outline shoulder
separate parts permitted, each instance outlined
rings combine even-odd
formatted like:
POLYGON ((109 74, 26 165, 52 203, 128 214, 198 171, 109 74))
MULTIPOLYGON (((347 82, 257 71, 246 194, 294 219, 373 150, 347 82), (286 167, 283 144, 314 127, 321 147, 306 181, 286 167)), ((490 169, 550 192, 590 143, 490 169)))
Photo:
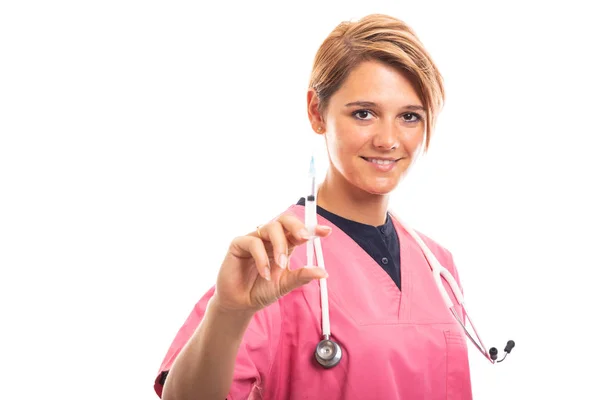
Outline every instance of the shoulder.
POLYGON ((410 224, 407 224, 398 214, 391 210, 389 212, 397 224, 396 226, 397 230, 399 228, 406 232, 410 236, 414 236, 408 232, 413 231, 425 244, 429 249, 438 259, 438 261, 442 262, 442 259, 447 260, 452 260, 452 255, 450 250, 428 235, 424 233, 410 224))
POLYGON ((411 226, 407 226, 398 216, 393 214, 400 226, 408 228, 415 232, 418 236, 425 244, 441 264, 452 274, 459 285, 460 285, 459 275, 455 264, 452 252, 445 246, 427 234, 411 226))
POLYGON ((435 256, 442 266, 446 268, 452 275, 462 289, 462 285, 460 281, 458 270, 456 266, 452 252, 447 248, 435 240, 419 231, 415 230, 416 233, 420 236, 423 241, 435 256))
POLYGON ((451 251, 446 247, 422 232, 417 230, 414 231, 420 236, 423 241, 439 260, 441 263, 443 260, 448 261, 452 261, 453 257, 451 251))

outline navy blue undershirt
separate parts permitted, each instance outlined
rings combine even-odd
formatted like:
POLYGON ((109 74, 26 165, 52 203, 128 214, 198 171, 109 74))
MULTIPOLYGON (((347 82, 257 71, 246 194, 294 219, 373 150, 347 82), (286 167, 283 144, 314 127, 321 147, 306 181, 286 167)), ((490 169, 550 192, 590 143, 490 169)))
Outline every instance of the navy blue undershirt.
MULTIPOLYGON (((332 223, 349 236, 387 272, 390 277, 400 289, 401 288, 400 269, 400 249, 398 237, 391 217, 388 212, 385 223, 379 226, 375 226, 364 224, 341 217, 326 210, 317 205, 317 213, 332 223)), ((301 198, 296 204, 305 206, 305 198, 301 198)))

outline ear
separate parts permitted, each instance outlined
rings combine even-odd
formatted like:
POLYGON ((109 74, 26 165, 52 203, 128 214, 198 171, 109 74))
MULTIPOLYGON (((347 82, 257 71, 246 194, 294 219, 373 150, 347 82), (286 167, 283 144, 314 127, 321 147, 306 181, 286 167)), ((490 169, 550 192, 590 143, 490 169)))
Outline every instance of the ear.
POLYGON ((307 108, 309 120, 312 127, 315 132, 322 135, 325 131, 325 124, 324 119, 319 110, 319 100, 317 94, 315 90, 311 88, 307 94, 307 108))

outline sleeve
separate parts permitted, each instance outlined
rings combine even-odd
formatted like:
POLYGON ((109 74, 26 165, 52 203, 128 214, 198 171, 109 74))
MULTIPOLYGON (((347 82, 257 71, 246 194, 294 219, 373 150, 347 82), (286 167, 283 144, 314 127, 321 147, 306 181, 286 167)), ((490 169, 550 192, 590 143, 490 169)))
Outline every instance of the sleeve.
MULTIPOLYGON (((272 364, 279 341, 281 322, 279 303, 276 302, 255 314, 244 335, 236 359, 232 384, 227 399, 232 400, 255 398, 261 398, 260 394, 263 390, 263 386, 272 364)), ((182 349, 194 333, 204 315, 208 302, 215 292, 212 286, 195 305, 193 309, 175 336, 161 364, 154 383, 154 389, 159 398, 162 398, 163 386, 171 366, 182 349)))

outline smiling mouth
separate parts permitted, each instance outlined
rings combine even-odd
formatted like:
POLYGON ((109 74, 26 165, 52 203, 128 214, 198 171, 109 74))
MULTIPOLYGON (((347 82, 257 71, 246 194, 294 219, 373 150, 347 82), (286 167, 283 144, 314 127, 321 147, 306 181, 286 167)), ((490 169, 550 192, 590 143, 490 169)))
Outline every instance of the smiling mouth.
POLYGON ((374 158, 360 157, 366 161, 377 164, 382 165, 389 165, 401 160, 401 158, 397 159, 386 159, 374 158))

